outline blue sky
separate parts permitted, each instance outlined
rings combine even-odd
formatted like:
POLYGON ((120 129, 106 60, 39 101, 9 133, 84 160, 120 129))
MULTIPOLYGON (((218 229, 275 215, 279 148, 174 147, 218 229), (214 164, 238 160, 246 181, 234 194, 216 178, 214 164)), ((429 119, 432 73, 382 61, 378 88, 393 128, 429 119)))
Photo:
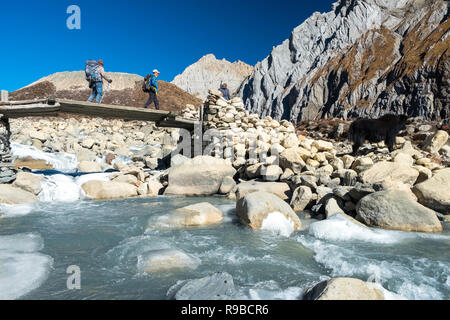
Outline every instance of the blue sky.
POLYGON ((144 75, 157 67, 161 72, 160 79, 170 81, 187 67, 206 54, 213 53, 218 58, 233 61, 240 60, 253 65, 267 56, 272 48, 288 38, 292 30, 315 11, 325 12, 330 11, 333 0, 302 1, 296 0, 231 0, 225 1, 203 0, 128 0, 54 0, 2 1, 0 15, 1 42, 5 44, 0 47, 0 89, 13 91, 54 72, 82 70, 87 59, 104 59, 106 71, 134 73, 144 75), (78 5, 81 10, 81 30, 69 30, 66 26, 66 21, 69 16, 66 12, 69 5, 78 5))

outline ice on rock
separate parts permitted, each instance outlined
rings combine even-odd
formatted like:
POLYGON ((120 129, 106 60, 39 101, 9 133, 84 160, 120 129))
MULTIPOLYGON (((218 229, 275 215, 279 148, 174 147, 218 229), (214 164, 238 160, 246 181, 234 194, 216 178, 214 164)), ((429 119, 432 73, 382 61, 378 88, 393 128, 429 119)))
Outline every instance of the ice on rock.
POLYGON ((20 298, 39 287, 45 282, 48 277, 53 265, 53 259, 48 256, 37 252, 43 249, 44 244, 41 236, 33 233, 28 234, 20 234, 9 236, 0 236, 0 300, 12 300, 20 298))

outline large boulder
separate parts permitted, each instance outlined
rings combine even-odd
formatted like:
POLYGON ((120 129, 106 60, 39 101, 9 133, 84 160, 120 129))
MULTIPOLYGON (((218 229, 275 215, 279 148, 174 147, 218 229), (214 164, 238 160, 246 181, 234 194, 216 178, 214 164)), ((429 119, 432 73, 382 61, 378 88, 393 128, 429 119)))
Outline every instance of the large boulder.
POLYGON ((171 249, 163 249, 161 250, 155 250, 148 252, 143 256, 139 257, 138 264, 138 269, 145 273, 152 274, 163 272, 168 272, 181 269, 196 269, 200 264, 200 260, 182 251, 171 249))
POLYGON ((334 149, 334 147, 333 143, 326 141, 321 140, 317 140, 312 143, 312 146, 316 148, 319 151, 330 151, 334 149))
POLYGON ((438 131, 433 135, 430 135, 424 143, 424 145, 423 150, 424 150, 431 153, 435 153, 437 154, 440 150, 447 142, 449 138, 449 136, 447 132, 442 130, 438 131))
POLYGON ((210 204, 205 202, 192 205, 182 208, 180 208, 166 215, 160 216, 156 221, 152 221, 149 226, 149 229, 182 229, 188 227, 199 227, 217 224, 223 221, 223 215, 222 211, 210 204))
POLYGON ((292 148, 298 147, 299 145, 299 139, 296 134, 290 133, 283 141, 282 146, 287 149, 292 148))
POLYGON ((363 157, 355 160, 352 166, 352 169, 359 173, 364 171, 370 169, 374 164, 373 160, 369 157, 363 157))
POLYGON ((231 177, 225 177, 220 187, 219 193, 224 195, 228 194, 236 187, 236 183, 234 179, 231 177))
POLYGON ((91 149, 94 145, 96 143, 94 139, 90 138, 86 138, 82 140, 81 139, 80 144, 81 146, 87 149, 91 149))
POLYGON ((200 226, 220 223, 223 219, 223 215, 222 211, 217 208, 209 203, 205 202, 192 205, 182 208, 176 210, 175 213, 176 219, 174 220, 179 220, 179 224, 186 226, 200 226))
POLYGON ((96 160, 97 159, 97 155, 95 151, 89 150, 85 148, 81 148, 77 153, 77 158, 79 162, 86 161, 90 161, 92 162, 96 160))
POLYGON ((53 165, 49 163, 48 164, 46 160, 39 160, 33 159, 30 157, 27 157, 23 158, 19 158, 14 160, 14 167, 15 169, 20 168, 27 168, 33 170, 54 170, 54 169, 53 165))
POLYGON ((156 197, 159 195, 160 195, 162 189, 164 189, 164 187, 159 181, 152 179, 150 179, 147 184, 148 186, 148 191, 147 195, 150 197, 156 197))
POLYGON ((247 167, 245 170, 246 177, 249 179, 253 179, 258 178, 261 176, 261 169, 263 168, 263 164, 262 163, 258 163, 247 167))
POLYGON ((269 166, 263 166, 261 170, 261 175, 265 181, 272 181, 270 182, 278 181, 280 177, 283 173, 283 171, 279 166, 275 165, 271 165, 269 166))
POLYGON ((41 182, 43 178, 43 176, 31 174, 32 173, 23 172, 19 172, 16 176, 16 180, 14 181, 13 186, 32 193, 37 196, 42 190, 41 182))
POLYGON ((147 196, 149 192, 148 189, 148 183, 144 183, 140 182, 136 184, 137 188, 137 191, 139 196, 147 196))
POLYGON ((32 130, 29 135, 30 138, 33 139, 40 140, 41 142, 45 142, 49 137, 49 135, 42 131, 40 131, 32 130))
POLYGON ((433 174, 431 170, 421 165, 416 165, 412 167, 417 170, 419 172, 419 176, 416 183, 418 184, 424 182, 433 177, 433 174))
POLYGON ((38 201, 37 197, 32 193, 19 188, 15 187, 11 185, 4 184, 0 184, 0 203, 12 205, 29 203, 33 203, 38 201))
POLYGON ((398 153, 394 158, 394 162, 398 163, 402 163, 408 166, 413 166, 414 164, 414 160, 412 156, 408 154, 404 153, 398 153))
POLYGON ((182 281, 169 289, 167 296, 168 300, 183 300, 181 301, 192 300, 202 301, 209 300, 230 300, 236 293, 234 282, 232 277, 229 273, 220 272, 204 278, 192 280, 182 281))
POLYGON ((132 185, 128 183, 108 181, 90 181, 82 185, 82 188, 87 197, 94 200, 108 200, 113 199, 128 198, 138 196, 137 187, 132 185))
POLYGON ((403 163, 382 161, 375 164, 371 168, 360 173, 360 177, 363 183, 372 184, 377 184, 386 182, 387 180, 394 181, 398 181, 406 184, 413 185, 417 180, 419 176, 419 172, 415 169, 409 165, 403 163))
POLYGON ((275 195, 284 200, 290 199, 291 193, 291 189, 287 183, 250 181, 246 181, 248 182, 243 182, 237 185, 236 190, 236 194, 237 200, 251 193, 258 192, 266 192, 271 193, 275 195))
POLYGON ((435 175, 431 178, 422 183, 416 185, 413 190, 414 193, 417 197, 419 202, 423 205, 436 211, 440 212, 444 214, 450 214, 450 167, 442 170, 437 171, 435 175))
POLYGON ((280 165, 282 169, 290 169, 296 174, 300 174, 306 165, 306 161, 311 157, 311 152, 301 147, 295 147, 297 148, 292 148, 284 150, 280 155, 280 165))
POLYGON ((404 191, 395 191, 391 190, 373 193, 363 198, 357 205, 357 219, 369 226, 387 229, 414 232, 441 232, 443 229, 434 211, 429 209, 414 201, 409 193, 404 191))
POLYGON ((327 199, 324 204, 325 215, 327 219, 337 214, 346 215, 344 211, 340 205, 337 199, 333 197, 332 197, 328 199, 327 199))
POLYGON ((79 171, 85 173, 96 173, 101 172, 103 171, 103 167, 102 164, 94 162, 88 161, 81 161, 78 166, 79 167, 79 171))
POLYGON ((309 289, 304 293, 303 300, 376 300, 384 300, 384 295, 382 291, 377 288, 374 284, 365 282, 361 280, 352 278, 335 278, 328 281, 324 281, 309 289))
POLYGON ((118 182, 126 183, 136 186, 138 180, 136 176, 131 174, 120 174, 115 177, 111 178, 111 181, 118 182))
POLYGON ((173 168, 183 164, 184 163, 190 160, 188 157, 178 154, 172 157, 171 158, 171 168, 173 168))
POLYGON ((358 183, 354 186, 349 188, 349 190, 348 194, 355 202, 355 203, 360 201, 360 200, 366 196, 375 192, 376 192, 374 188, 370 185, 358 183))
POLYGON ((313 194, 310 187, 306 186, 300 186, 295 190, 290 204, 294 211, 297 212, 302 212, 311 203, 313 196, 313 194))
POLYGON ((174 168, 169 169, 169 185, 165 192, 165 195, 205 196, 217 194, 225 177, 233 177, 236 173, 236 171, 228 161, 208 156, 200 156, 184 162, 174 168))
POLYGON ((291 224, 292 228, 291 233, 299 229, 302 225, 299 218, 288 204, 273 194, 265 192, 256 192, 247 195, 237 201, 237 214, 243 224, 249 225, 252 229, 257 230, 265 229, 265 225, 269 230, 271 226, 265 224, 265 220, 270 217, 271 214, 276 214, 281 215, 291 224))
POLYGON ((411 142, 412 141, 406 141, 401 149, 397 149, 397 150, 391 153, 392 158, 394 158, 399 154, 401 153, 406 154, 412 157, 420 157, 422 153, 415 149, 411 142))

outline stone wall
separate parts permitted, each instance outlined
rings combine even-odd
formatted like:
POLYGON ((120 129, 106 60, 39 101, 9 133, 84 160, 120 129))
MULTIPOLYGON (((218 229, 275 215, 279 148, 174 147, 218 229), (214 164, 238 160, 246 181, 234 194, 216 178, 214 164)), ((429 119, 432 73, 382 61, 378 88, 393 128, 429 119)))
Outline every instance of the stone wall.
POLYGON ((206 148, 215 149, 214 156, 218 152, 223 152, 223 158, 231 160, 237 167, 241 164, 263 161, 268 157, 277 156, 287 148, 292 147, 296 142, 298 145, 298 139, 295 133, 295 128, 293 124, 287 121, 278 122, 270 117, 266 117, 262 119, 256 114, 250 114, 245 108, 241 98, 236 97, 229 101, 225 100, 220 92, 216 90, 210 90, 209 95, 204 106, 204 110, 203 119, 206 131, 206 139, 210 138, 209 141, 204 141, 206 148))
POLYGON ((10 168, 11 161, 10 146, 10 134, 11 136, 9 121, 7 118, 3 117, 0 120, 0 183, 9 183, 15 179, 15 171, 10 168))

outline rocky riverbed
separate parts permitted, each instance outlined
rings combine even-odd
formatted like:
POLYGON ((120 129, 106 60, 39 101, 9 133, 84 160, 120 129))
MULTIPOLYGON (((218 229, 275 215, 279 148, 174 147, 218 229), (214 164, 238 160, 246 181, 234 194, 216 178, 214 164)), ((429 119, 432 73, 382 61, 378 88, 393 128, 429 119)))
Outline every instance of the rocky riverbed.
MULTIPOLYGON (((349 123, 328 121, 304 123, 297 127, 286 121, 279 122, 269 117, 262 119, 248 112, 239 97, 226 102, 217 91, 211 91, 204 105, 204 121, 209 139, 204 145, 210 153, 190 159, 180 155, 167 158, 177 146, 180 136, 179 129, 157 129, 154 124, 145 122, 79 118, 25 119, 11 120, 12 155, 17 173, 14 181, 0 185, 0 209, 9 211, 16 206, 42 202, 72 202, 81 200, 148 199, 179 197, 208 197, 220 195, 235 207, 234 216, 240 224, 255 232, 259 230, 288 238, 308 229, 311 221, 351 226, 370 239, 380 229, 414 233, 442 233, 450 219, 450 149, 446 129, 436 124, 411 119, 405 131, 397 138, 395 151, 390 153, 383 144, 366 145, 357 156, 350 155, 351 146, 344 138, 349 123), (58 171, 49 176, 48 170, 58 171)), ((148 230, 183 230, 191 228, 215 228, 225 222, 228 216, 212 201, 192 198, 191 203, 149 221, 148 230)), ((381 288, 353 279, 335 277, 305 289, 301 296, 306 299, 338 299, 343 298, 379 299, 391 297, 381 288), (340 288, 355 288, 347 297, 340 288)), ((137 266, 141 272, 155 275, 176 269, 195 270, 202 264, 199 259, 181 250, 169 249, 155 249, 140 256, 137 266)), ((231 275, 220 274, 198 280, 186 281, 169 290, 168 297, 205 297, 199 288, 208 287, 209 296, 233 297, 233 286, 223 284, 231 275)), ((182 116, 197 120, 201 112, 188 105, 182 116)))

